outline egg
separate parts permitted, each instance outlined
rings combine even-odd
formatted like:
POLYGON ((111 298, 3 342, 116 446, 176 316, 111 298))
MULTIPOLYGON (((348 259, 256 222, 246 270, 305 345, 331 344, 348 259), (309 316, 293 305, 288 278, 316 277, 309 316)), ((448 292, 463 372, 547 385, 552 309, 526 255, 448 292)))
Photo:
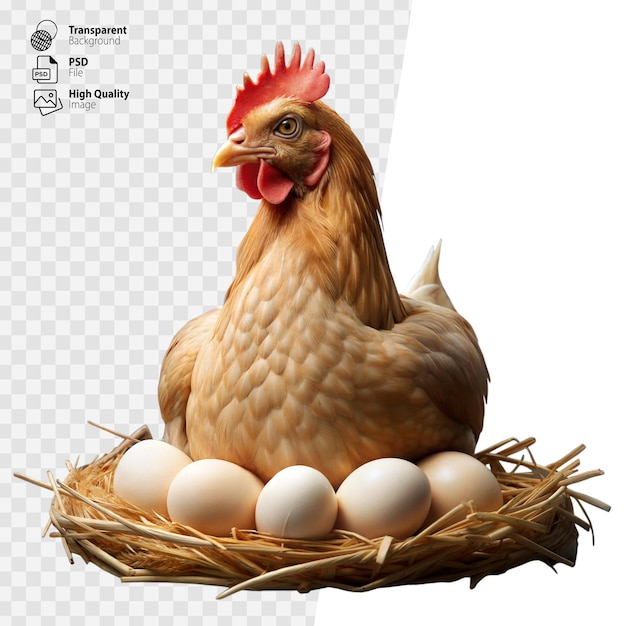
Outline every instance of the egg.
POLYGON ((381 458, 367 463, 354 470, 343 482, 337 491, 338 509, 337 528, 353 531, 367 538, 372 538, 389 535, 397 539, 404 539, 411 535, 420 527, 428 512, 431 500, 429 483, 425 475, 414 463, 398 458, 381 458))
POLYGON ((173 479, 167 497, 167 508, 171 520, 194 528, 206 534, 217 536, 229 536, 233 527, 241 529, 253 529, 255 521, 255 508, 258 497, 263 487, 263 482, 251 472, 231 462, 217 459, 202 459, 187 465, 173 479))
POLYGON ((333 529, 337 514, 337 500, 335 492, 330 482, 320 471, 308 466, 297 465, 284 468, 275 474, 263 488, 257 501, 255 515, 257 530, 281 537, 299 539, 315 539, 324 537, 333 529))
MULTIPOLYGON (((421 460, 418 465, 427 476, 431 486, 431 508, 425 521, 425 526, 437 520, 459 504, 464 502, 473 501, 475 509, 479 511, 493 511, 499 509, 503 503, 502 491, 496 478, 486 466, 473 456, 459 452, 447 451, 431 455, 421 460)), ((467 515, 465 511, 451 519, 451 523, 461 520, 467 515)))
POLYGON ((171 483, 176 474, 184 467, 192 463, 192 459, 179 449, 163 441, 150 439, 139 441, 127 450, 120 460, 115 470, 113 480, 113 489, 115 494, 129 502, 147 511, 154 511, 163 516, 167 515, 167 494, 171 483))

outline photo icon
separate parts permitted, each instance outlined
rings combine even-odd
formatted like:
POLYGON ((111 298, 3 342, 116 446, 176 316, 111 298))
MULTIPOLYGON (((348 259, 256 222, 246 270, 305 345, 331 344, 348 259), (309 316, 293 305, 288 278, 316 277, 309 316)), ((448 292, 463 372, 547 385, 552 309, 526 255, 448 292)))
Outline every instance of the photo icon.
POLYGON ((33 103, 35 108, 37 108, 42 116, 48 115, 62 109, 63 107, 61 100, 57 95, 57 91, 53 89, 34 89, 33 103))
POLYGON ((34 104, 35 108, 56 108, 57 104, 57 94, 56 90, 34 90, 34 104))

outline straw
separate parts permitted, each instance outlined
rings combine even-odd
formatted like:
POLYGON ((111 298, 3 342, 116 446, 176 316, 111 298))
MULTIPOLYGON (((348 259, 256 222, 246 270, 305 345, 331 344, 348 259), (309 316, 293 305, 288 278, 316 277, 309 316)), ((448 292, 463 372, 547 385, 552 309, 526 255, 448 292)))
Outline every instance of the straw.
POLYGON ((611 507, 597 499, 569 489, 603 473, 599 470, 577 473, 582 445, 546 466, 537 464, 530 449, 536 440, 507 439, 474 455, 494 473, 502 489, 504 504, 497 512, 475 511, 473 503, 461 503, 456 509, 406 540, 385 537, 370 540, 351 532, 336 529, 325 539, 314 541, 287 539, 242 529, 233 529, 229 537, 211 537, 158 515, 141 510, 118 498, 112 491, 113 473, 122 455, 138 441, 152 437, 148 428, 144 426, 128 437, 102 427, 123 441, 109 453, 80 468, 68 463, 69 472, 64 481, 55 480, 50 473, 48 484, 17 473, 17 477, 53 493, 50 511, 51 537, 60 538, 71 563, 73 553, 127 582, 171 582, 215 585, 227 588, 217 596, 222 598, 244 589, 291 589, 303 592, 327 586, 358 592, 391 585, 416 584, 468 578, 472 588, 485 576, 499 574, 529 561, 540 560, 552 567, 556 564, 574 565, 579 530, 593 530, 583 503, 608 511, 611 507), (586 521, 574 513, 574 503, 581 509, 586 521), (465 518, 458 522, 458 512, 463 512, 465 518))

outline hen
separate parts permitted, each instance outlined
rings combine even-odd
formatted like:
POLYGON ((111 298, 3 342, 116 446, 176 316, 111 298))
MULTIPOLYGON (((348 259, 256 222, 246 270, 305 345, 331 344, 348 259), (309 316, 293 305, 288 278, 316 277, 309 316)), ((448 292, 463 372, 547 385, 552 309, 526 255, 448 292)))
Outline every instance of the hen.
POLYGON ((320 101, 330 86, 322 61, 316 64, 312 50, 303 60, 297 43, 287 65, 283 45, 277 44, 273 72, 266 56, 256 83, 246 74, 227 121, 228 140, 214 156, 213 167, 237 166, 237 186, 253 198, 261 200, 258 212, 238 250, 236 274, 221 309, 212 310, 189 322, 175 336, 164 358, 157 394, 165 427, 164 439, 189 453, 192 458, 217 457, 235 462, 267 480, 286 465, 305 464, 321 470, 336 487, 356 467, 373 458, 392 456, 414 459, 445 448, 473 453, 482 426, 489 375, 473 329, 454 309, 440 283, 437 268, 439 248, 431 252, 405 297, 398 293, 388 265, 379 219, 380 208, 371 165, 357 137, 335 112, 320 101))

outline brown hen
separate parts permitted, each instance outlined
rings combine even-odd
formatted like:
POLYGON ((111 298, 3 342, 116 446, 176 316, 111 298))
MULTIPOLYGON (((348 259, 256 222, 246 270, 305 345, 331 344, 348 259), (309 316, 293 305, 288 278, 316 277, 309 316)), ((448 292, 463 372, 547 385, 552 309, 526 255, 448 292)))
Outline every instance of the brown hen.
POLYGON ((440 283, 437 268, 439 248, 432 251, 406 297, 399 295, 389 268, 379 220, 380 209, 372 167, 360 142, 346 123, 320 100, 329 84, 322 62, 315 65, 312 51, 301 63, 300 48, 296 45, 289 65, 285 64, 283 46, 277 45, 274 73, 265 57, 257 83, 246 75, 227 123, 229 139, 214 157, 213 167, 237 166, 237 186, 261 201, 258 212, 238 251, 236 274, 222 308, 208 312, 185 325, 174 338, 163 362, 158 397, 165 426, 164 439, 186 451, 195 459, 211 457, 233 461, 267 480, 286 465, 305 464, 321 470, 336 488, 352 470, 370 459, 389 456, 417 459, 436 450, 452 449, 472 453, 482 426, 489 374, 472 327, 454 309, 440 283))

